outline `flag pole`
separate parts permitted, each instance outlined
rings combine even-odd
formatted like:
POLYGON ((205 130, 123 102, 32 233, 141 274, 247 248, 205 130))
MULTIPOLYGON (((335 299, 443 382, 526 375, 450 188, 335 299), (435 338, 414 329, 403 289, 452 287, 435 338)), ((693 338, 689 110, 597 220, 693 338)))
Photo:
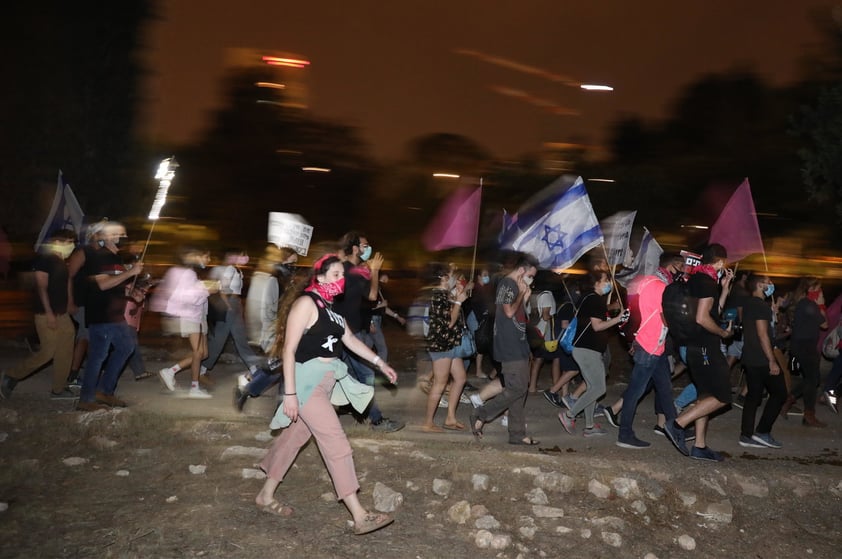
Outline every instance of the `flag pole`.
POLYGON ((609 293, 607 303, 610 304, 611 302, 612 293, 616 292, 619 300, 622 305, 623 302, 619 292, 615 278, 614 268, 609 262, 609 257, 603 240, 600 245, 604 254, 609 271, 609 275, 613 288, 611 293, 609 293))
MULTIPOLYGON (((160 213, 166 201, 168 190, 174 178, 176 170, 179 166, 174 156, 161 161, 155 175, 155 179, 159 181, 158 187, 148 218, 151 223, 150 229, 140 257, 138 262, 143 262, 148 250, 152 235, 157 221, 160 217, 160 213)), ((134 290, 138 275, 136 275, 131 286, 131 290, 134 290)))
POLYGON ((471 273, 469 277, 470 284, 473 284, 474 280, 476 265, 476 258, 477 254, 479 230, 480 224, 481 208, 482 198, 483 178, 480 176, 480 202, 477 209, 477 221, 474 240, 472 261, 471 268, 471 273))

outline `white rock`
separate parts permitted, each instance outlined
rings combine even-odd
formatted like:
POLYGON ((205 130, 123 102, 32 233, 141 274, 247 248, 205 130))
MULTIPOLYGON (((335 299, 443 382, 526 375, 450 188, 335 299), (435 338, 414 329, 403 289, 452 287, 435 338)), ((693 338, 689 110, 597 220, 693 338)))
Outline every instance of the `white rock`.
POLYGON ((222 453, 221 458, 224 459, 232 457, 237 457, 248 456, 256 458, 262 458, 267 452, 265 448, 253 447, 233 446, 225 449, 222 453))
POLYGON ((480 548, 485 549, 489 548, 491 544, 493 538, 493 534, 486 530, 480 530, 476 533, 475 540, 475 545, 480 548))
POLYGON ((591 530, 586 528, 580 530, 580 535, 583 539, 587 539, 591 538, 592 534, 591 530))
POLYGON ((434 494, 445 497, 448 496, 452 488, 452 482, 448 480, 440 479, 437 478, 433 480, 432 489, 434 494))
POLYGON ((414 492, 415 492, 421 489, 421 488, 418 484, 411 480, 410 480, 406 482, 406 488, 414 492))
POLYGON ((595 526, 612 528, 616 530, 623 530, 625 527, 625 521, 621 518, 614 516, 607 516, 593 519, 592 522, 595 526))
POLYGON ((573 529, 565 526, 560 526, 555 527, 555 532, 558 534, 564 535, 573 532, 573 529))
POLYGON ((483 474, 474 474, 472 477, 472 483, 474 491, 486 491, 489 489, 490 479, 489 475, 483 474))
POLYGON ((712 489, 718 493, 722 496, 726 496, 726 493, 719 483, 715 480, 710 478, 701 478, 700 480, 702 484, 712 489))
POLYGON ((88 463, 88 459, 80 457, 69 457, 64 459, 63 458, 63 463, 68 466, 77 466, 82 465, 88 463))
POLYGON ((609 498, 611 493, 611 489, 604 484, 594 479, 591 479, 588 485, 589 492, 598 498, 605 499, 609 498))
POLYGON ((126 477, 130 475, 130 472, 127 470, 122 469, 124 470, 119 470, 115 472, 115 475, 119 477, 126 477))
POLYGON ((541 469, 537 467, 524 467, 520 468, 514 468, 513 471, 515 473, 520 473, 528 475, 536 476, 542 473, 541 469))
POLYGON ((611 532, 602 532, 601 535, 604 542, 609 545, 615 547, 622 547, 622 538, 619 533, 611 532))
POLYGON ((4 442, 6 441, 8 437, 8 433, 4 432, 0 432, 0 442, 4 442))
POLYGON ((262 470, 253 468, 243 468, 241 472, 242 479, 256 479, 261 480, 266 478, 266 474, 262 470))
POLYGON ((645 503, 641 500, 636 500, 632 502, 631 507, 636 513, 642 514, 647 511, 647 507, 645 503))
POLYGON ((433 457, 420 451, 416 450, 410 453, 410 457, 416 460, 433 461, 434 459, 433 457))
POLYGON ((694 538, 686 534, 684 534, 678 537, 678 544, 682 549, 690 551, 694 550, 696 547, 696 543, 694 538))
POLYGON ((205 474, 207 466, 205 465, 189 465, 189 470, 191 474, 196 475, 200 475, 205 474))
POLYGON ((697 499, 696 495, 692 493, 683 492, 679 492, 679 496, 684 506, 688 508, 692 506, 696 503, 697 499))
POLYGON ((471 517, 478 518, 489 514, 488 508, 481 504, 471 506, 471 517))
POLYGON ((713 503, 709 504, 705 511, 705 512, 696 513, 704 517, 720 523, 730 523, 733 519, 733 507, 730 501, 727 499, 718 503, 713 503))
POLYGON ((327 502, 332 502, 336 500, 336 497, 334 493, 328 492, 324 492, 320 497, 322 501, 327 502))
POLYGON ((536 487, 525 494, 528 502, 534 505, 547 505, 549 502, 548 498, 545 492, 540 488, 536 487))
POLYGON ((178 501, 178 497, 176 496, 171 496, 166 499, 166 503, 174 503, 178 501))
POLYGON ((393 512, 399 508, 404 502, 404 495, 393 490, 381 482, 376 482, 373 491, 374 508, 378 511, 383 512, 393 512))
POLYGON ((270 430, 264 430, 266 431, 261 431, 254 435, 254 439, 260 442, 267 442, 273 439, 272 435, 270 430))
POLYGON ((533 505, 532 510, 533 514, 537 517, 542 518, 560 518, 564 517, 564 510, 560 508, 553 507, 541 505, 533 505))
POLYGON ((654 553, 648 552, 644 557, 643 559, 658 559, 658 558, 654 553))
POLYGON ((460 524, 464 524, 471 518, 471 507, 469 503, 463 500, 456 503, 449 508, 448 512, 448 516, 451 521, 460 524))
POLYGON ((829 491, 837 497, 842 497, 842 481, 840 481, 837 485, 829 487, 829 491))
POLYGON ((490 548, 496 550, 502 550, 507 548, 511 545, 512 541, 510 536, 506 534, 497 534, 492 537, 490 544, 490 548))
POLYGON ((737 474, 733 474, 734 479, 740 487, 744 495, 763 498, 769 496, 769 489, 766 483, 754 477, 747 477, 737 474))
POLYGON ((614 490, 619 497, 626 499, 638 497, 642 494, 638 485, 637 480, 623 477, 613 478, 611 483, 614 490))
POLYGON ((547 491, 555 491, 565 493, 572 491, 574 487, 575 481, 572 477, 558 472, 549 472, 547 473, 540 473, 534 477, 534 483, 535 486, 547 491))
POLYGON ((537 527, 533 526, 521 526, 518 530, 521 536, 528 539, 533 539, 537 531, 537 527))
POLYGON ((500 528, 500 522, 491 515, 485 515, 478 518, 475 522, 475 527, 481 529, 488 530, 492 530, 500 528))
POLYGON ((0 512, 4 512, 8 510, 9 506, 8 503, 4 502, 0 502, 0 512))
POLYGON ((118 443, 103 436, 95 436, 90 439, 91 445, 99 449, 110 449, 115 447, 118 443))

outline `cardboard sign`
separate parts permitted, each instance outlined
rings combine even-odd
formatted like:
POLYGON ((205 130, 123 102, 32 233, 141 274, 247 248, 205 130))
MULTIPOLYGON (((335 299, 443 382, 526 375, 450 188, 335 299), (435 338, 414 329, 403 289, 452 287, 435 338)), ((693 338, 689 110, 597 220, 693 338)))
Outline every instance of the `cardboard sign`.
POLYGON ((285 246, 294 250, 301 256, 306 256, 308 252, 309 246, 312 238, 313 228, 300 215, 280 212, 270 212, 268 223, 268 241, 274 244, 280 248, 285 246))

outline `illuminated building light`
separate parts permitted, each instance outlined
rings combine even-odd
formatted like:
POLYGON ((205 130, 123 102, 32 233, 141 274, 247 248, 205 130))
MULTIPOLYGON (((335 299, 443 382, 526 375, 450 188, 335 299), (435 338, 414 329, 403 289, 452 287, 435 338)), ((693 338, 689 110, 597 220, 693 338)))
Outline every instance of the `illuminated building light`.
POLYGON ((310 65, 310 62, 306 60, 268 56, 263 56, 262 61, 269 65, 280 66, 285 66, 298 68, 302 68, 310 65))
POLYGON ((605 85, 587 84, 581 84, 579 88, 590 91, 613 91, 614 89, 613 87, 605 85))
POLYGON ((708 230, 709 228, 708 226, 698 225, 681 225, 681 228, 685 228, 703 230, 708 230))
POLYGON ((315 167, 302 167, 302 171, 309 172, 316 172, 327 173, 331 172, 331 168, 315 167))
POLYGON ((586 180, 589 182, 598 182, 609 183, 613 183, 617 182, 613 179, 603 178, 590 178, 586 180))
POLYGON ((456 179, 460 178, 460 175, 456 174, 448 173, 435 173, 434 172, 433 177, 438 178, 452 178, 456 179))
POLYGON ((266 88, 281 89, 285 89, 286 85, 278 83, 268 82, 257 82, 254 84, 258 87, 266 88))

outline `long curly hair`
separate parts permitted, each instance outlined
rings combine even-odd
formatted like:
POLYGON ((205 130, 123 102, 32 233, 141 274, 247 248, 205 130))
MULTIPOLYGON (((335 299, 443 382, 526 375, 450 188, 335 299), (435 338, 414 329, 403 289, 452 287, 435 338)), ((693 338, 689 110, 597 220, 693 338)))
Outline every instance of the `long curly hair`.
POLYGON ((303 295, 305 289, 315 281, 315 277, 326 273, 331 265, 342 260, 334 253, 329 253, 318 260, 305 272, 297 274, 290 285, 285 291, 279 301, 277 318, 275 324, 275 342, 268 352, 271 357, 278 358, 282 356, 285 337, 286 325, 290 310, 294 302, 303 295))

